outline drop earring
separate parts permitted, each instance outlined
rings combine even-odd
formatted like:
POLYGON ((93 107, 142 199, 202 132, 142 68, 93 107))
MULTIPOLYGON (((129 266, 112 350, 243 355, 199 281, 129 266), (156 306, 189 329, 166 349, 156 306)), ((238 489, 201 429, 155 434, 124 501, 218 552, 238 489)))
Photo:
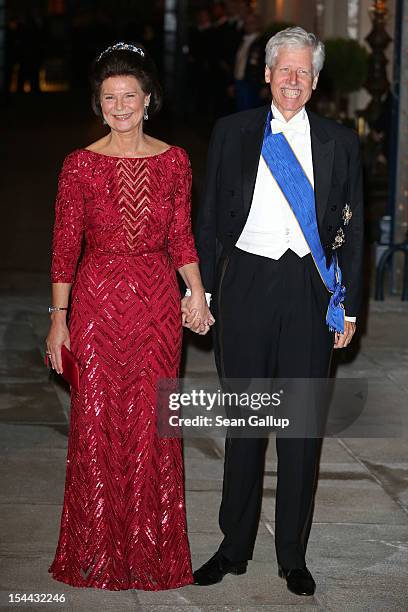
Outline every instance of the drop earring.
POLYGON ((148 107, 146 104, 144 107, 144 112, 143 116, 144 120, 148 120, 149 116, 148 115, 148 107))

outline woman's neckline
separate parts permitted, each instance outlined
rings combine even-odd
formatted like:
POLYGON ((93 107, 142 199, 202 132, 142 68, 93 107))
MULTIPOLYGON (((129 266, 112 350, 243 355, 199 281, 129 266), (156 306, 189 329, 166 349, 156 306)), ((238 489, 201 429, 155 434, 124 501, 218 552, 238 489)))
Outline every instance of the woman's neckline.
POLYGON ((165 154, 169 151, 174 148, 174 145, 170 145, 168 148, 160 153, 152 155, 140 156, 136 157, 126 156, 121 156, 109 155, 90 150, 91 149, 83 148, 79 150, 85 151, 89 153, 103 157, 115 159, 122 159, 120 160, 127 159, 134 160, 139 159, 141 160, 146 159, 155 158, 165 154))

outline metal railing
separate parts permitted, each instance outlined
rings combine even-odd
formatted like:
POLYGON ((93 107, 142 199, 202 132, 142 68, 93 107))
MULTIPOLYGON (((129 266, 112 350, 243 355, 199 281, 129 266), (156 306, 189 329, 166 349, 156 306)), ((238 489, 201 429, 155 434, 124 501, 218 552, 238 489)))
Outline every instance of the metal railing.
POLYGON ((397 252, 402 252, 404 255, 404 266, 403 283, 401 301, 408 301, 408 233, 403 243, 395 244, 390 245, 382 255, 378 264, 376 274, 375 297, 376 301, 384 301, 384 277, 386 268, 388 263, 391 262, 394 256, 397 252))

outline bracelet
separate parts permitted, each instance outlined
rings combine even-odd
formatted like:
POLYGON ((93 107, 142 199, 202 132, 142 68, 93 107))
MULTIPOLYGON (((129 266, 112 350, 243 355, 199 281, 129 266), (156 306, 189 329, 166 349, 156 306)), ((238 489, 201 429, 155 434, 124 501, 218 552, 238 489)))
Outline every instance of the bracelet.
POLYGON ((48 312, 51 313, 58 311, 66 311, 69 309, 66 307, 61 307, 49 306, 48 308, 48 312))
MULTIPOLYGON (((207 292, 205 292, 205 296, 208 308, 210 305, 212 294, 207 292)), ((186 297, 191 297, 192 294, 191 289, 187 288, 186 287, 185 296, 186 297)))

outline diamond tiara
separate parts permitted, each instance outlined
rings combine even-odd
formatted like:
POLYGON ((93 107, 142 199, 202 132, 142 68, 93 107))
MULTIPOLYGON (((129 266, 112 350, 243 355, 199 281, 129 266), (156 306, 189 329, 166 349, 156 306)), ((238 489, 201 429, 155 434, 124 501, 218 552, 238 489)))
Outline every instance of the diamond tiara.
POLYGON ((102 57, 106 54, 113 51, 121 50, 130 51, 139 54, 143 58, 145 54, 142 48, 138 47, 134 45, 123 42, 119 42, 108 47, 103 51, 101 52, 96 61, 99 62, 102 57))

